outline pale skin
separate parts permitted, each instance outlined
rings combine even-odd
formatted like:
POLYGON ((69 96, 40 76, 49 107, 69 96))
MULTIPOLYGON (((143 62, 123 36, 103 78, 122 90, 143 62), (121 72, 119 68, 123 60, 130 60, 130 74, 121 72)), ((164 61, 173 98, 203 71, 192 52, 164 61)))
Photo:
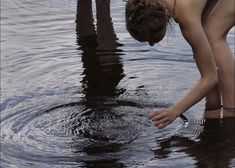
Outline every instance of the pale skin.
MULTIPOLYGON (((160 109, 151 113, 149 117, 158 128, 163 128, 174 121, 177 117, 206 96, 207 104, 218 104, 222 101, 223 105, 230 108, 234 108, 235 106, 234 93, 235 95, 234 86, 235 75, 234 68, 234 59, 226 41, 226 36, 229 30, 233 27, 235 18, 234 0, 220 0, 216 3, 212 3, 209 6, 208 11, 204 11, 208 0, 177 0, 175 11, 176 16, 183 35, 192 48, 194 58, 201 76, 199 80, 185 96, 171 107, 160 109)), ((172 9, 174 0, 165 0, 169 14, 173 13, 172 9)), ((155 39, 153 38, 148 41, 151 46, 160 40, 159 35, 155 39)), ((235 112, 228 112, 224 111, 224 114, 228 116, 235 116, 235 112)))

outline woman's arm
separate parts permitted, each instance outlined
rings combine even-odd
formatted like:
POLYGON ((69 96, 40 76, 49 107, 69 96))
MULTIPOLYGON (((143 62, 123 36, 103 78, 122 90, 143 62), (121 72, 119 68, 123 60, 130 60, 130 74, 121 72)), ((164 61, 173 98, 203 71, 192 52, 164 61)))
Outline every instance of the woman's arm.
POLYGON ((180 26, 184 37, 192 48, 195 60, 198 68, 201 75, 200 79, 188 93, 178 102, 168 109, 161 109, 157 111, 150 114, 150 118, 160 129, 171 123, 178 116, 184 112, 199 101, 215 86, 218 81, 216 67, 215 63, 209 43, 203 29, 200 19, 188 19, 188 21, 184 21, 180 26))
POLYGON ((188 21, 191 22, 184 25, 180 25, 181 27, 182 33, 184 37, 190 45, 192 48, 194 56, 194 58, 198 68, 201 75, 201 78, 197 83, 185 97, 178 103, 171 108, 181 111, 182 112, 183 112, 196 103, 208 93, 218 81, 215 60, 214 60, 210 46, 204 31, 200 21, 188 21))

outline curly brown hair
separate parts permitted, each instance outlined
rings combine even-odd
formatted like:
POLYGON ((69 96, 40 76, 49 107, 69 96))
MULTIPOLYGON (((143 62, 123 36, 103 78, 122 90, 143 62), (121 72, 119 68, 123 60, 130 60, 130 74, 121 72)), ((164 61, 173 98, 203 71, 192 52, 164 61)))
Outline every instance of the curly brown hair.
POLYGON ((161 0, 128 0, 126 7, 125 16, 126 14, 126 28, 133 38, 141 42, 148 41, 146 40, 154 34, 158 34, 161 30, 166 29, 167 25, 169 21, 169 16, 167 15, 167 11, 166 4, 161 0))

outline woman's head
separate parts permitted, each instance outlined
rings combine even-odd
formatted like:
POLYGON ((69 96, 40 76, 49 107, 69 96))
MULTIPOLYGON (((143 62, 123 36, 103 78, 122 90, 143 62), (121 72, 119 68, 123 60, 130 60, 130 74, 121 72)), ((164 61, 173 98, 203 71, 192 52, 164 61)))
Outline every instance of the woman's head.
POLYGON ((127 29, 133 38, 141 42, 147 41, 151 45, 153 45, 163 39, 164 35, 165 36, 167 24, 169 20, 169 16, 167 15, 167 11, 166 4, 161 0, 128 0, 127 4, 126 5, 126 25, 127 29))

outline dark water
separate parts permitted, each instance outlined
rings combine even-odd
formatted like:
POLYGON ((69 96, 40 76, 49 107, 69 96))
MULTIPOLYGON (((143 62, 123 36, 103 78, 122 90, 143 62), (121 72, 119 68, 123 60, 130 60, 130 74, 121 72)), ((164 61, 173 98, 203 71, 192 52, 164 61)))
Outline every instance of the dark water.
MULTIPOLYGON (((180 117, 171 125, 159 131, 148 119, 148 113, 159 107, 169 106, 183 96, 188 89, 196 82, 199 77, 190 48, 182 38, 179 29, 174 23, 167 36, 161 43, 154 47, 150 47, 144 43, 138 43, 131 38, 125 29, 124 10, 125 2, 119 1, 99 0, 95 1, 85 0, 44 0, 38 1, 20 0, 2 0, 1 5, 1 163, 2 168, 26 168, 31 167, 50 168, 54 167, 73 168, 82 167, 86 168, 159 167, 203 167, 221 168, 235 167, 235 118, 213 119, 203 120, 203 100, 184 114, 189 120, 185 123, 180 117)), ((233 52, 234 48, 234 29, 229 32, 228 40, 233 52)))

